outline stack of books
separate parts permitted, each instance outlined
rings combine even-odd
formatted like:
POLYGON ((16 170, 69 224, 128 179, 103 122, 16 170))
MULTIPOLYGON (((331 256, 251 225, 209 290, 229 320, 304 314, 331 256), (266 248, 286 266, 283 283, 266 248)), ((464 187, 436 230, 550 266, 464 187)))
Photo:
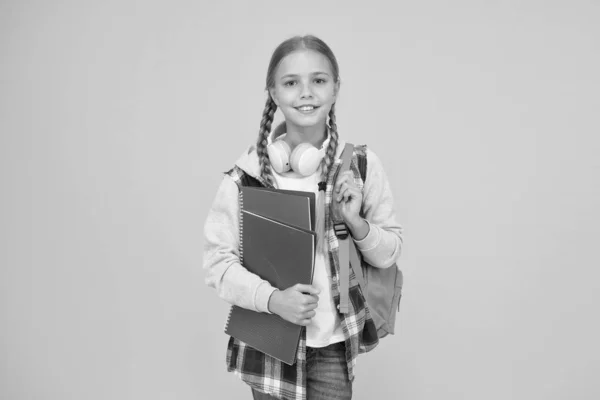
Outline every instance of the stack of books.
MULTIPOLYGON (((315 194, 310 192, 282 190, 257 187, 241 187, 240 192, 240 259, 244 267, 267 281, 274 287, 284 290, 296 284, 312 284, 316 246, 315 221, 315 194)), ((276 358, 289 365, 294 365, 302 326, 287 321, 275 314, 261 313, 232 305, 225 328, 225 333, 264 353, 276 358)))

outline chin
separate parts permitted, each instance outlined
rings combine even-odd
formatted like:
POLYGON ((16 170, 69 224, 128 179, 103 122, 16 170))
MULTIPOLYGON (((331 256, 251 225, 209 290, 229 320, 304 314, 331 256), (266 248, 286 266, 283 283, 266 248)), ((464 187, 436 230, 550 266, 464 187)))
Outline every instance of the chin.
POLYGON ((323 118, 318 116, 313 116, 315 117, 305 118, 286 118, 286 121, 288 121, 292 124, 299 127, 306 128, 307 128, 320 125, 325 124, 327 120, 327 118, 323 118))
POLYGON ((313 120, 309 120, 293 121, 293 124, 303 127, 310 127, 318 125, 323 122, 321 119, 315 119, 313 120))

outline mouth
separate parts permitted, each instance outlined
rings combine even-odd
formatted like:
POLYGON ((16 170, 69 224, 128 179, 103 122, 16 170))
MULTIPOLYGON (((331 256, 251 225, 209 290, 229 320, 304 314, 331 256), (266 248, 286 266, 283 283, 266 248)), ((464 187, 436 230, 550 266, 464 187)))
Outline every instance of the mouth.
POLYGON ((309 113, 319 108, 318 106, 310 105, 302 105, 304 106, 294 107, 299 111, 305 113, 309 113))

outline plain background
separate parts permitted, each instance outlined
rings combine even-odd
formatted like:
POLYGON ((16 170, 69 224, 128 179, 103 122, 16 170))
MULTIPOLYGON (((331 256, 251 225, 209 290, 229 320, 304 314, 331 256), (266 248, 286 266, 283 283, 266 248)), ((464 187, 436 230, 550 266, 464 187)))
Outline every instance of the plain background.
POLYGON ((340 63, 342 82, 338 110, 339 133, 350 142, 368 144, 382 159, 393 188, 399 220, 405 228, 405 248, 399 264, 407 276, 397 335, 383 340, 379 348, 359 358, 354 399, 600 399, 599 292, 600 110, 600 3, 593 1, 496 1, 332 2, 72 1, 5 1, 0 2, 1 296, 0 399, 249 399, 251 391, 237 378, 225 371, 226 337, 223 332, 228 307, 204 282, 202 266, 203 224, 222 174, 256 137, 265 100, 264 81, 269 58, 276 45, 293 34, 317 34, 331 46, 340 63))

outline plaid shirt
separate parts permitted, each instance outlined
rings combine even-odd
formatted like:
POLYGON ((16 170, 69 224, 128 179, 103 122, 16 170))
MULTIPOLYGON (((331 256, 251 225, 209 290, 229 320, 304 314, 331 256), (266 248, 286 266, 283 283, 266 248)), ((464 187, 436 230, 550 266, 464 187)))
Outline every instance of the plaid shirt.
MULTIPOLYGON (((230 337, 227 350, 226 361, 228 371, 233 373, 255 389, 281 399, 298 400, 306 400, 306 329, 302 328, 295 364, 290 366, 249 346, 240 340, 230 337)), ((358 355, 372 350, 376 347, 379 341, 376 329, 354 273, 350 268, 349 303, 349 314, 340 314, 341 324, 345 339, 347 368, 350 381, 354 380, 354 368, 358 355)), ((325 233, 329 246, 329 261, 332 278, 332 294, 335 306, 339 306, 340 297, 338 284, 339 278, 338 243, 329 214, 329 207, 331 203, 334 180, 342 160, 337 160, 330 171, 327 181, 325 201, 325 233)), ((350 168, 354 174, 354 180, 358 188, 362 190, 363 184, 358 167, 358 156, 366 157, 364 146, 356 146, 350 168)), ((236 166, 227 172, 238 185, 242 185, 246 174, 240 167, 236 166)), ((271 186, 259 177, 254 177, 262 186, 271 186)), ((363 269, 367 266, 363 261, 363 269)))

